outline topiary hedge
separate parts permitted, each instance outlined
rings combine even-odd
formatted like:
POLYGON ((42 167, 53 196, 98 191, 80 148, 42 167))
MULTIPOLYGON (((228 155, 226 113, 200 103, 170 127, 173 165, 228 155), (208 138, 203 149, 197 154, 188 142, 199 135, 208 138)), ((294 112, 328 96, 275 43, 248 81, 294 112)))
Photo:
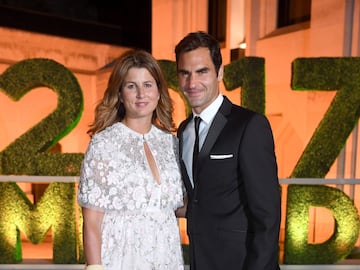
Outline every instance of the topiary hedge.
MULTIPOLYGON (((0 175, 60 175, 64 176, 79 175, 83 154, 50 153, 47 151, 75 127, 81 116, 83 109, 83 98, 81 89, 73 73, 60 64, 48 59, 28 59, 9 67, 0 77, 0 90, 16 101, 34 88, 44 86, 56 92, 58 96, 58 104, 56 110, 0 152, 0 175)), ((63 263, 84 262, 82 241, 81 216, 80 224, 76 224, 75 212, 79 209, 75 202, 75 183, 51 183, 38 203, 33 205, 15 183, 0 183, 0 263, 10 263, 22 261, 20 231, 24 232, 33 243, 40 243, 51 227, 54 236, 53 247, 54 263, 63 263)), ((288 191, 287 216, 285 238, 285 263, 332 263, 345 257, 351 250, 359 232, 359 220, 356 208, 341 191, 327 187, 294 185, 290 185, 288 191), (298 232, 292 228, 307 229, 308 208, 312 206, 330 207, 337 225, 333 235, 327 242, 314 245, 307 245, 307 237, 300 238, 301 245, 296 244, 298 232), (344 224, 343 219, 353 227, 349 231, 344 224), (346 239, 345 243, 337 239, 346 239)), ((359 67, 359 58, 301 58, 294 60, 292 86, 296 90, 338 90, 337 95, 293 171, 291 177, 324 177, 339 153, 359 117, 360 92, 358 71, 359 67)), ((246 57, 226 65, 224 69, 224 86, 229 92, 241 86, 241 105, 260 113, 265 113, 265 63, 263 58, 246 57)), ((185 104, 187 115, 192 111, 178 87, 175 61, 159 60, 170 87, 180 94, 185 104)), ((187 247, 183 246, 185 258, 188 258, 187 247)))
MULTIPOLYGON (((79 175, 83 153, 52 153, 46 152, 74 128, 80 119, 83 109, 83 97, 81 88, 77 80, 71 71, 62 65, 49 59, 28 59, 10 66, 0 77, 0 90, 13 100, 18 101, 27 93, 37 87, 47 87, 55 92, 59 98, 56 109, 44 119, 14 141, 0 153, 0 174, 7 175, 13 174, 18 175, 61 175, 65 176, 74 175, 79 175)), ((51 227, 53 238, 53 263, 73 263, 81 259, 77 251, 80 239, 75 238, 78 233, 75 217, 75 183, 51 183, 39 203, 33 205, 19 187, 14 183, 0 183, 0 263, 10 263, 22 261, 21 244, 19 237, 19 231, 24 232, 30 241, 35 244, 41 242, 51 227)))
POLYGON ((290 177, 303 177, 324 178, 345 144, 347 139, 358 121, 360 114, 360 58, 299 58, 294 61, 292 67, 292 89, 299 91, 338 91, 331 104, 301 156, 290 177))
POLYGON ((29 175, 78 175, 83 154, 47 153, 47 151, 76 126, 81 117, 83 110, 83 97, 81 88, 76 78, 71 71, 62 65, 54 61, 47 59, 29 59, 17 63, 9 67, 0 77, 0 89, 13 100, 18 101, 27 93, 37 87, 47 87, 55 92, 58 96, 58 102, 55 111, 50 114, 4 149, 1 153, 0 173, 5 175, 10 174, 20 175, 24 174, 29 175))
MULTIPOLYGON (((292 89, 300 91, 338 91, 325 115, 318 126, 290 176, 296 178, 324 178, 346 143, 347 139, 358 121, 360 114, 360 58, 299 58, 294 61, 292 67, 292 89)), ((284 263, 295 264, 316 264, 333 263, 344 258, 350 254, 359 236, 360 225, 358 212, 355 206, 345 193, 334 188, 309 185, 305 186, 297 185, 289 185, 288 192, 284 255, 284 263), (305 236, 304 230, 308 231, 308 210, 309 206, 320 206, 328 208, 333 214, 336 226, 332 235, 326 242, 314 245, 307 244, 307 233, 305 236)))

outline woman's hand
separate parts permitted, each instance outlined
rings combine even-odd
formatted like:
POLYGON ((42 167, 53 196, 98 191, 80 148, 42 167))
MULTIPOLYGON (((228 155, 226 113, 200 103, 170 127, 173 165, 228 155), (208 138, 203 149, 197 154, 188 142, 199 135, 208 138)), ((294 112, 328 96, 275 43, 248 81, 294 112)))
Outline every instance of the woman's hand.
POLYGON ((183 202, 184 200, 184 205, 175 210, 175 214, 177 218, 185 218, 186 216, 186 212, 188 200, 187 196, 185 196, 183 202))

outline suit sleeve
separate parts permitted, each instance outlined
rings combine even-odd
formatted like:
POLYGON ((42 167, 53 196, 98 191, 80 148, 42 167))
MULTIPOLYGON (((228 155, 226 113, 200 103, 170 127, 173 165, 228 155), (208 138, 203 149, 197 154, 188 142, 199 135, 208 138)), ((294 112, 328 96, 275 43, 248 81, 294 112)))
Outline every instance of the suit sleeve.
POLYGON ((269 122, 263 115, 257 114, 249 120, 246 128, 241 145, 239 163, 244 183, 248 206, 249 224, 248 228, 249 232, 249 238, 247 244, 247 248, 248 252, 246 260, 246 265, 245 269, 252 270, 274 270, 278 269, 278 255, 279 232, 281 213, 280 190, 278 179, 276 157, 275 157, 273 136, 269 122))

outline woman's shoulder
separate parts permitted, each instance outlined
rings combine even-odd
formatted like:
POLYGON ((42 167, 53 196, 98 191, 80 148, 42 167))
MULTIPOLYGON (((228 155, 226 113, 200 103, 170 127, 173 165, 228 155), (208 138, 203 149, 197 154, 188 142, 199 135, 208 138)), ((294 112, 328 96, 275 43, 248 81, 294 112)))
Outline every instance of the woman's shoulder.
POLYGON ((100 140, 105 139, 111 137, 113 137, 114 134, 118 134, 121 130, 122 128, 120 122, 117 122, 113 124, 112 125, 107 127, 103 130, 99 132, 94 135, 93 134, 93 139, 100 140))
POLYGON ((163 148, 172 147, 178 145, 178 138, 174 134, 169 131, 163 130, 159 128, 154 126, 152 133, 152 138, 151 140, 156 144, 163 148))
POLYGON ((122 139, 119 139, 124 136, 122 135, 123 131, 121 131, 121 126, 116 123, 111 126, 110 126, 103 130, 93 135, 90 141, 87 152, 90 154, 91 153, 99 155, 105 155, 114 151, 115 151, 120 148, 123 141, 122 139))
POLYGON ((118 123, 116 123, 112 125, 97 133, 92 136, 91 140, 91 144, 93 147, 96 146, 103 147, 103 144, 115 141, 122 141, 118 138, 123 135, 121 134, 123 133, 121 125, 118 123))
POLYGON ((158 137, 169 138, 177 137, 174 134, 169 131, 165 130, 159 128, 154 125, 152 129, 153 136, 154 135, 158 137))

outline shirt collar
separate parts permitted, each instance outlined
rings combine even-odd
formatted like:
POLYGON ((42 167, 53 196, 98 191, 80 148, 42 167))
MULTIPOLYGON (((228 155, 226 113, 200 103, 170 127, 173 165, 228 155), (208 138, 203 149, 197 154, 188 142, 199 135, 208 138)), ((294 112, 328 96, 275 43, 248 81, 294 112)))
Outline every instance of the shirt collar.
POLYGON ((216 114, 220 107, 222 103, 224 98, 222 94, 219 94, 217 98, 205 109, 198 115, 193 112, 193 115, 196 116, 200 116, 202 120, 203 121, 207 124, 211 123, 216 114))

